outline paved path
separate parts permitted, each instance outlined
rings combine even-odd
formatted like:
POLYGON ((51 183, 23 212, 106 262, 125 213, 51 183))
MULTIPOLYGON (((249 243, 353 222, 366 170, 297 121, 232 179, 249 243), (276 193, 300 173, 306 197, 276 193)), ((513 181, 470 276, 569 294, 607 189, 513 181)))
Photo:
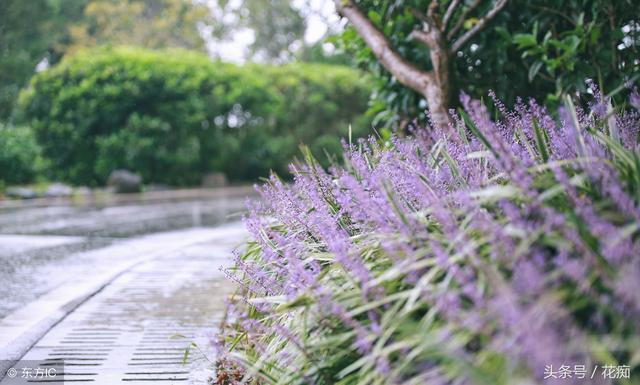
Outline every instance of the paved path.
POLYGON ((252 194, 250 188, 240 187, 231 188, 184 190, 133 194, 95 195, 64 200, 60 199, 48 199, 40 201, 0 201, 0 319, 43 296, 67 281, 69 277, 82 276, 96 267, 115 265, 122 257, 131 258, 120 250, 108 249, 109 245, 129 245, 129 240, 141 240, 145 235, 191 228, 213 227, 239 218, 245 207, 245 199, 252 194), (95 250, 108 251, 107 255, 90 252, 95 250))
MULTIPOLYGON (((213 229, 200 229, 192 244, 182 238, 183 247, 176 251, 167 246, 173 242, 161 242, 162 234, 153 235, 157 242, 147 245, 153 255, 125 271, 94 295, 83 302, 47 332, 25 355, 21 361, 30 360, 38 361, 38 365, 54 366, 64 362, 64 366, 54 380, 64 379, 65 383, 88 382, 95 384, 146 384, 150 382, 169 384, 205 384, 210 373, 207 358, 211 359, 208 341, 223 314, 225 297, 234 289, 218 268, 231 263, 231 250, 246 237, 243 227, 237 223, 213 229), (194 342, 199 348, 191 348, 186 365, 183 361, 185 351, 194 342)), ((0 385, 19 383, 6 377, 0 385)), ((41 380, 53 384, 50 378, 41 380)), ((29 383, 42 381, 33 378, 29 383)), ((176 238, 176 231, 170 236, 176 238)))

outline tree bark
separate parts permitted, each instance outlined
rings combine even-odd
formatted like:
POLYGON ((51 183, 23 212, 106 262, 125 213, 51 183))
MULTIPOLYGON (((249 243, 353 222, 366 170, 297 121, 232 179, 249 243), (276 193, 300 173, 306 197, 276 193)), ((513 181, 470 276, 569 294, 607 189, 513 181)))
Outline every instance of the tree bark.
POLYGON ((432 0, 425 13, 411 7, 407 9, 422 23, 422 27, 414 30, 410 37, 426 45, 429 49, 430 59, 433 67, 432 71, 421 70, 400 55, 393 47, 385 35, 381 32, 352 0, 334 0, 337 12, 347 18, 380 62, 399 82, 423 95, 427 102, 433 125, 438 129, 446 129, 451 122, 449 112, 452 90, 452 57, 494 18, 505 6, 508 0, 496 0, 483 17, 479 18, 471 28, 462 34, 461 31, 468 16, 478 8, 483 0, 474 0, 461 11, 457 21, 447 34, 447 26, 454 17, 461 2, 457 0, 452 0, 446 10, 442 19, 438 13, 439 5, 438 0, 432 0))
POLYGON ((430 59, 434 70, 430 71, 431 80, 426 87, 421 93, 425 96, 433 124, 438 128, 442 129, 446 128, 450 122, 450 116, 448 111, 450 107, 451 97, 451 72, 450 53, 444 35, 436 26, 436 20, 429 20, 428 30, 414 30, 411 37, 425 44, 429 49, 430 59))
POLYGON ((384 67, 402 84, 416 91, 425 97, 433 123, 438 129, 446 129, 450 121, 448 111, 451 92, 449 78, 449 56, 442 36, 437 36, 433 33, 424 33, 423 40, 416 36, 427 45, 427 41, 434 44, 435 50, 429 45, 431 58, 434 66, 434 71, 424 71, 417 68, 395 51, 387 38, 362 12, 355 4, 348 0, 334 0, 339 13, 347 18, 384 67))

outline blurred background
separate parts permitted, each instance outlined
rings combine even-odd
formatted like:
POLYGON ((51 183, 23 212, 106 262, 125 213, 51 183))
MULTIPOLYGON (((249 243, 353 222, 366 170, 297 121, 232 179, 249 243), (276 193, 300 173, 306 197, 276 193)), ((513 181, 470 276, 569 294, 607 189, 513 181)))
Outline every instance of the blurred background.
POLYGON ((239 0, 233 1, 147 0, 38 0, 31 2, 4 0, 0 4, 0 188, 8 196, 25 198, 71 194, 111 184, 117 191, 131 192, 181 186, 219 186, 257 181, 272 170, 286 176, 288 163, 299 153, 299 144, 304 143, 328 165, 330 159, 324 155, 340 153, 340 138, 368 135, 371 123, 367 110, 372 87, 361 72, 349 66, 351 60, 325 39, 343 30, 331 2, 239 0))
MULTIPOLYGON (((336 11, 332 0, 1 0, 0 5, 0 189, 4 196, 23 198, 77 194, 108 185, 120 192, 161 190, 171 187, 217 186, 255 182, 273 171, 286 178, 288 164, 299 155, 302 143, 326 166, 340 157, 342 139, 354 141, 371 133, 384 137, 394 130, 406 131, 414 123, 424 123, 426 103, 423 96, 401 84, 381 66, 358 33, 336 11)), ((613 96, 638 77, 638 5, 629 0, 605 1, 589 0, 510 1, 491 23, 453 55, 451 83, 452 107, 457 106, 457 96, 461 90, 475 97, 485 97, 490 89, 509 105, 519 97, 534 97, 550 106, 558 103, 562 94, 586 92, 589 78, 613 96)), ((395 49, 421 69, 430 70, 429 50, 409 36, 420 23, 412 9, 426 9, 429 1, 357 1, 367 18, 385 34, 395 49)), ((464 1, 462 21, 451 28, 459 34, 472 30, 492 2, 464 1)))

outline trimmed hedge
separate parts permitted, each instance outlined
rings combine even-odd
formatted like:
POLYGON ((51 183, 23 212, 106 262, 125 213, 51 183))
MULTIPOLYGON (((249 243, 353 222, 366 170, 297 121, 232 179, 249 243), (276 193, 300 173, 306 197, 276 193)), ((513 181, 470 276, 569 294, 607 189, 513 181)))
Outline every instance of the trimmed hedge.
POLYGON ((27 127, 19 127, 7 126, 0 124, 0 187, 6 184, 19 184, 32 182, 37 176, 42 165, 42 160, 40 156, 40 149, 31 130, 27 127))
POLYGON ((232 180, 252 179, 268 174, 269 170, 286 173, 287 165, 297 152, 299 143, 306 143, 318 154, 324 147, 330 152, 340 151, 339 138, 347 136, 348 126, 352 124, 354 136, 367 135, 370 120, 365 115, 370 88, 359 73, 345 67, 310 64, 299 64, 280 67, 255 65, 239 66, 212 61, 204 55, 182 50, 151 51, 137 48, 115 47, 82 52, 35 76, 29 88, 22 93, 19 103, 19 116, 33 127, 45 154, 52 162, 51 177, 73 183, 101 185, 112 170, 122 168, 139 172, 145 181, 178 185, 196 184, 207 172, 222 171, 232 180))

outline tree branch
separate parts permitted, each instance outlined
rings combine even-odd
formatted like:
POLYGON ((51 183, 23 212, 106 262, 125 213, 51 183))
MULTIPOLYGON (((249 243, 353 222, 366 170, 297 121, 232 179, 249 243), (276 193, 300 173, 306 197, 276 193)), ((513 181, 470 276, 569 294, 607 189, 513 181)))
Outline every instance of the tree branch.
POLYGON ((492 9, 473 26, 470 30, 465 33, 458 39, 452 45, 452 52, 456 52, 469 40, 476 34, 483 29, 490 20, 503 9, 507 2, 507 0, 498 0, 492 9))
POLYGON ((463 25, 465 20, 470 13, 472 12, 481 4, 482 0, 475 0, 470 6, 463 11, 461 16, 460 17, 457 22, 447 35, 447 39, 450 40, 454 37, 463 25))
POLYGON ((443 29, 445 29, 449 21, 453 15, 459 3, 459 0, 453 0, 449 5, 446 11, 443 19, 442 24, 443 29))
POLYGON ((412 15, 423 22, 429 28, 422 28, 428 30, 432 28, 440 28, 438 17, 436 11, 438 8, 438 0, 431 0, 426 13, 424 13, 414 7, 410 6, 407 8, 412 15))
POLYGON ((435 13, 439 6, 438 0, 432 0, 429 5, 428 8, 427 14, 429 18, 430 18, 433 20, 435 16, 435 13))
POLYGON ((428 46, 433 70, 429 71, 421 70, 400 55, 393 47, 387 38, 358 7, 353 0, 333 0, 339 15, 346 17, 382 65, 402 84, 416 91, 426 98, 432 124, 439 129, 446 129, 451 121, 449 114, 451 87, 450 74, 450 52, 443 32, 438 13, 438 0, 432 0, 426 13, 415 10, 411 10, 416 18, 422 22, 422 28, 414 30, 410 36, 428 46))
POLYGON ((436 28, 436 23, 435 21, 429 13, 425 14, 413 7, 408 7, 409 12, 423 23, 423 30, 427 31, 436 28))
POLYGON ((420 93, 424 93, 426 88, 429 83, 433 82, 433 74, 419 69, 404 58, 399 53, 395 51, 386 37, 351 0, 334 0, 335 5, 338 12, 349 20, 353 26, 381 63, 399 82, 412 89, 420 93))
POLYGON ((416 40, 422 43, 428 47, 432 46, 434 42, 431 36, 427 31, 423 30, 415 29, 410 33, 409 38, 416 40))

